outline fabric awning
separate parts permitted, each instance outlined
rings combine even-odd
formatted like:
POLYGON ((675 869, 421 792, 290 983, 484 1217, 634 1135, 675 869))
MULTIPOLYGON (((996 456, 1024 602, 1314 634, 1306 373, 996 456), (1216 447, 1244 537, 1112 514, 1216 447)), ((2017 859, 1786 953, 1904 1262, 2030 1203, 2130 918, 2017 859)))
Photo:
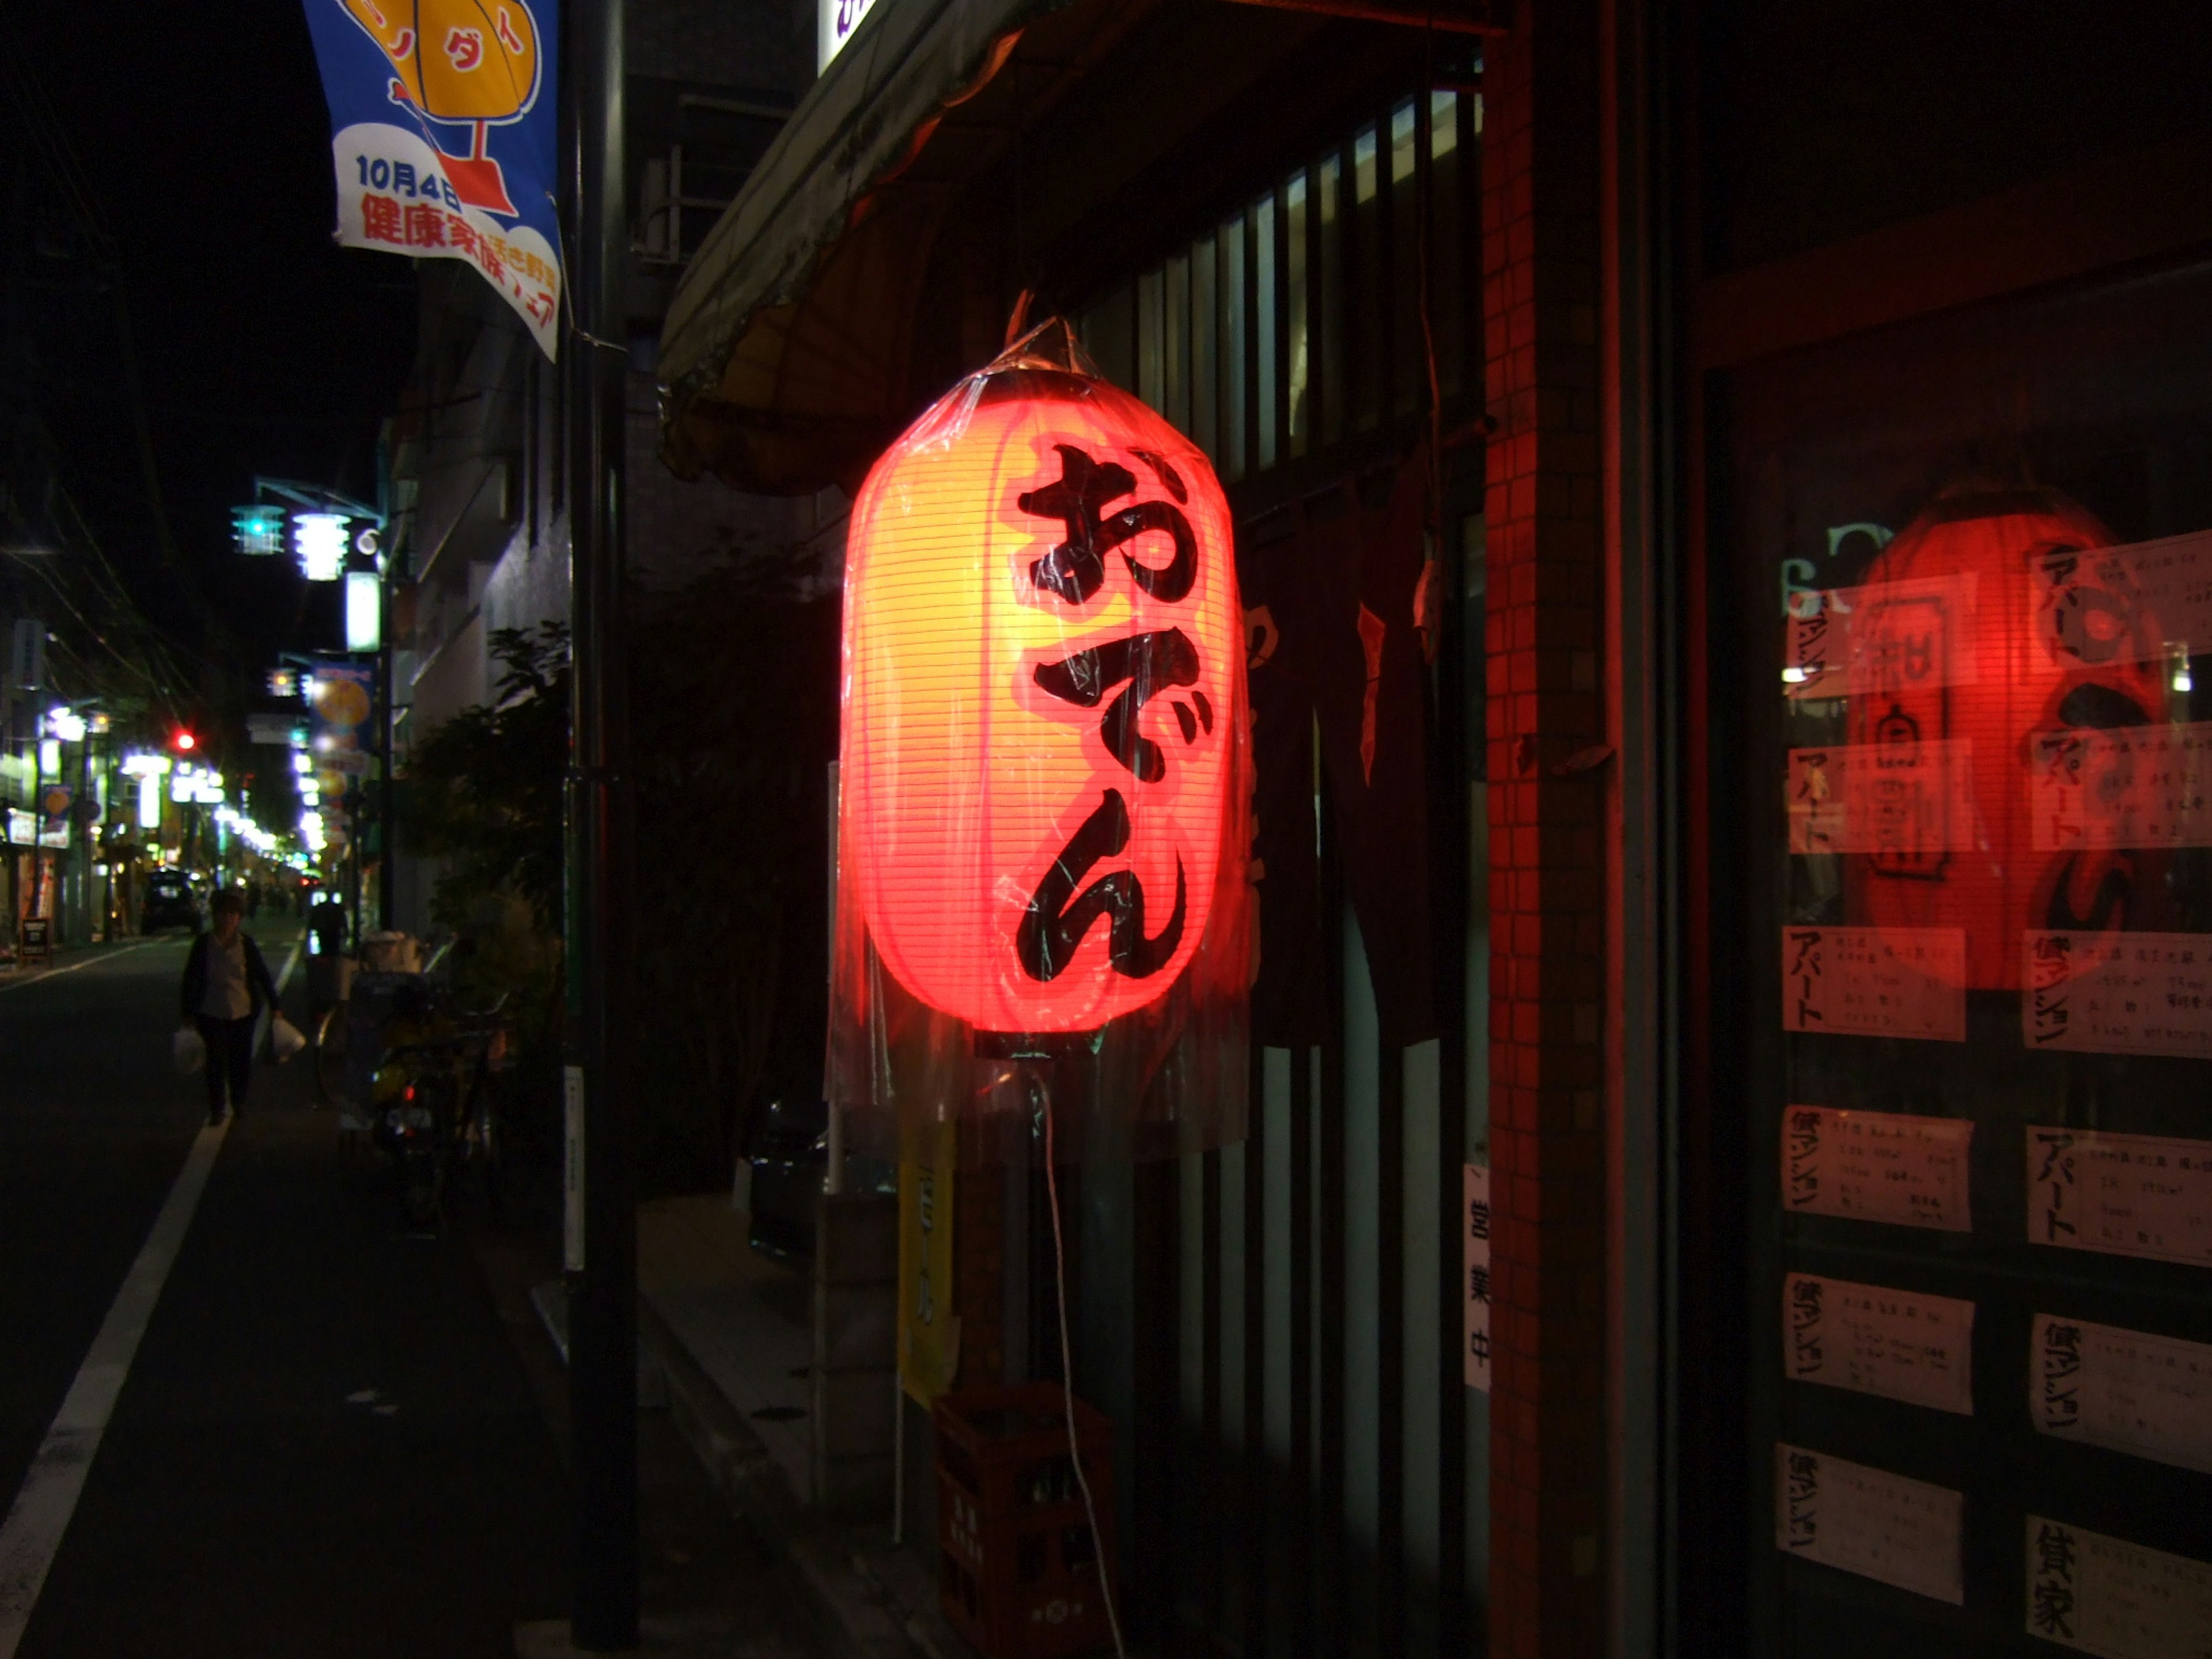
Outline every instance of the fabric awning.
POLYGON ((1008 58, 1026 25, 1071 0, 884 0, 811 89, 685 270, 665 320, 658 370, 665 392, 664 459, 682 477, 713 473, 739 488, 766 493, 800 493, 840 481, 890 438, 905 413, 902 374, 914 305, 949 193, 944 187, 886 190, 913 166, 948 111, 974 96, 1008 58))

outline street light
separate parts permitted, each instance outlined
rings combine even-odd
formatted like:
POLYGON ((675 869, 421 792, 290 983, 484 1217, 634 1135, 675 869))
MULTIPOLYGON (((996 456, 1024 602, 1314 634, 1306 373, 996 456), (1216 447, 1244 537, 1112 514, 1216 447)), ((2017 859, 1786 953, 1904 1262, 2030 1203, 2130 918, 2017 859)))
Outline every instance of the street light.
POLYGON ((380 647, 381 580, 374 572, 353 571, 344 576, 344 611, 346 648, 350 652, 371 652, 380 647))
POLYGON ((292 517, 293 546, 303 574, 309 581, 336 581, 342 576, 349 543, 346 517, 331 513, 296 513, 292 517))
POLYGON ((280 508, 258 506, 234 508, 233 514, 234 539, 238 552, 251 556, 273 556, 281 551, 285 515, 280 508))

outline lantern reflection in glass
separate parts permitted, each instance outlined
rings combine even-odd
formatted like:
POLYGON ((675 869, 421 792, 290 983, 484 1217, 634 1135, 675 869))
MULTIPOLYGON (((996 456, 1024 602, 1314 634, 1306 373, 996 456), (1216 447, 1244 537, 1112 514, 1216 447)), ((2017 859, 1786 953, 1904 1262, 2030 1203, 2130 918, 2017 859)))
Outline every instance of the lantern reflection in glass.
POLYGON ((1972 823, 1929 845, 1900 841, 1844 863, 1848 908, 1854 920, 1885 927, 1963 927, 1970 989, 2017 990, 2023 930, 2095 931, 2154 926, 2145 854, 2132 851, 2037 853, 2027 773, 2038 738, 2064 731, 2142 727, 2164 718, 2161 629, 2143 598, 2100 576, 2094 552, 2113 539, 2092 514, 2056 490, 1966 485, 1945 492, 1885 548, 1868 572, 1854 621, 1850 741, 1903 754, 1936 741, 1966 739, 1972 823))
POLYGON ((1205 937, 1222 858, 1235 765, 1231 721, 1243 719, 1243 663, 1228 507, 1203 453, 1138 399, 1082 374, 1023 365, 969 378, 927 412, 878 461, 854 507, 847 571, 842 787, 843 857, 873 945, 890 973, 921 1001, 988 1032, 1087 1031, 1154 1000, 1172 986, 1205 937))

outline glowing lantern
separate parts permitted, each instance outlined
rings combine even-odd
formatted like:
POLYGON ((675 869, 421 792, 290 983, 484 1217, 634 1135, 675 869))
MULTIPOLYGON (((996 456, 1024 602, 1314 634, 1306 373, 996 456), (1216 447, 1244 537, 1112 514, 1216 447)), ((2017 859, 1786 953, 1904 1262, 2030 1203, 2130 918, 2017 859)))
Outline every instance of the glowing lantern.
POLYGON ((1140 402, 1088 374, 1020 356, 1020 347, 935 404, 879 459, 854 503, 848 557, 842 772, 842 867, 884 969, 922 1003, 989 1032, 1091 1031, 1164 995, 1205 939, 1219 877, 1242 874, 1242 848, 1228 845, 1243 703, 1243 667, 1228 507, 1203 453, 1140 402))
POLYGON ((2029 775, 2038 733, 2144 725, 2165 719, 2159 623, 2136 596, 2105 582, 2090 552, 2112 544, 2111 533, 2087 510, 2054 490, 1966 489, 1942 495, 1883 550, 1856 594, 1849 728, 1851 744, 1897 745, 1965 738, 1972 818, 1923 848, 1905 845, 1844 859, 1846 903, 1855 920, 1877 926, 1964 927, 1970 989, 2018 990, 2024 930, 2142 928, 2150 896, 2136 852, 2036 852, 2029 775))

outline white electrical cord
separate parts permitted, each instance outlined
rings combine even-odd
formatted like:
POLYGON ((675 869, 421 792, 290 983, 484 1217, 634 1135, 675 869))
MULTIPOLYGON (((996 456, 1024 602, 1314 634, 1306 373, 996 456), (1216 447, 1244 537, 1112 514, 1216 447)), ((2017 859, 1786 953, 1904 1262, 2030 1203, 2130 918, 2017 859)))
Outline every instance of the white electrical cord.
POLYGON ((1093 1496, 1084 1470, 1076 1429, 1071 1350, 1066 1309, 1066 1256, 1057 1185, 1052 1095, 1048 1088, 1044 1103, 1046 1174, 1054 1248, 1056 1307, 1062 1364, 1065 1412, 1071 1458, 1090 1528, 1099 1580, 1117 1659, 1127 1659, 1118 1618, 1102 1534, 1099 1529, 1093 1496))

